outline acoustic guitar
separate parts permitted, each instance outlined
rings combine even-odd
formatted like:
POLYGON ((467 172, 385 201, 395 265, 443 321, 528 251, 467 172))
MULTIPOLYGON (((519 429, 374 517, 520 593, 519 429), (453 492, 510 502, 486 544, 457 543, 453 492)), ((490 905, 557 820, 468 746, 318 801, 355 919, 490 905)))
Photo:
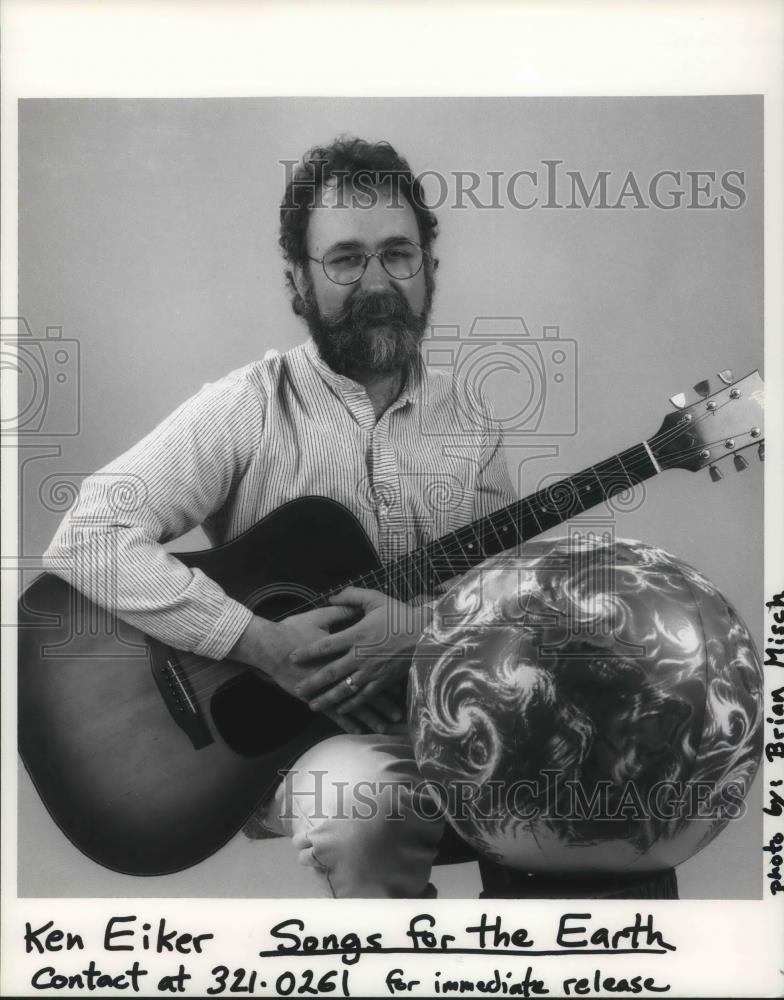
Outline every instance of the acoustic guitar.
MULTIPOLYGON (((340 730, 331 722, 242 664, 210 661, 168 647, 121 622, 54 575, 44 573, 24 593, 19 604, 18 721, 20 755, 50 815, 79 850, 105 867, 135 875, 166 874, 191 866, 215 852, 232 837, 305 749, 340 730)), ((723 388, 689 405, 679 396, 653 437, 430 543, 384 566, 354 515, 333 500, 312 496, 288 502, 227 545, 178 556, 187 566, 202 569, 234 598, 273 621, 324 603, 347 584, 378 589, 404 602, 469 569, 488 557, 518 545, 667 469, 710 470, 713 478, 721 477, 715 463, 733 454, 738 469, 748 464, 740 453, 755 446, 763 458, 763 384, 757 371, 733 383, 728 372, 722 372, 723 388)))

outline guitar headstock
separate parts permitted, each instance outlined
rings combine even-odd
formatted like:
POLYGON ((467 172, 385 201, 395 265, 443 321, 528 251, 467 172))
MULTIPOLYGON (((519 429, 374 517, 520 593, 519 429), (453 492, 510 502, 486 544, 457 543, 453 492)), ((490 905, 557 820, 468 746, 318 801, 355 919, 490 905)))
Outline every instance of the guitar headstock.
POLYGON ((670 398, 676 410, 666 416, 659 430, 647 443, 661 468, 683 468, 694 472, 710 465, 712 478, 717 479, 721 477, 714 463, 731 455, 735 455, 735 465, 740 471, 748 464, 739 453, 748 448, 757 447, 760 459, 764 458, 764 385, 757 370, 734 382, 729 372, 722 372, 719 376, 724 384, 717 392, 710 393, 707 381, 698 383, 694 388, 702 398, 688 406, 683 395, 670 398))

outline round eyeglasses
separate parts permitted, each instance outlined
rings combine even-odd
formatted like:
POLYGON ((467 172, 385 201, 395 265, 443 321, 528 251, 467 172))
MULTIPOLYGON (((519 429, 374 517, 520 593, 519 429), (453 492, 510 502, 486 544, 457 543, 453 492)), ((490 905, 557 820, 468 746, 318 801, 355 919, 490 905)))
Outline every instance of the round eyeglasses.
POLYGON ((358 282, 364 274, 371 258, 377 257, 387 274, 398 280, 406 280, 412 278, 421 270, 425 252, 416 242, 408 240, 398 240, 388 244, 380 251, 366 252, 356 247, 337 247, 330 250, 321 259, 312 257, 307 258, 321 264, 327 279, 340 285, 348 285, 358 282))

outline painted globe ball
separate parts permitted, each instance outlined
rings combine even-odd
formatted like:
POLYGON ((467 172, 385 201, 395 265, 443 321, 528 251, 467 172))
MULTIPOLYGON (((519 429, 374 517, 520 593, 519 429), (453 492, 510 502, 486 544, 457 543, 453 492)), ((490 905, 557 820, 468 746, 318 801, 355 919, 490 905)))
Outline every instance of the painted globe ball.
POLYGON ((439 601, 430 627, 416 648, 409 687, 409 722, 419 769, 452 825, 477 850, 507 866, 530 872, 571 873, 656 871, 679 864, 707 845, 731 820, 743 817, 745 798, 760 763, 763 719, 761 663, 748 630, 732 606, 706 577, 667 552, 636 540, 558 539, 540 540, 490 559, 461 578, 439 601))

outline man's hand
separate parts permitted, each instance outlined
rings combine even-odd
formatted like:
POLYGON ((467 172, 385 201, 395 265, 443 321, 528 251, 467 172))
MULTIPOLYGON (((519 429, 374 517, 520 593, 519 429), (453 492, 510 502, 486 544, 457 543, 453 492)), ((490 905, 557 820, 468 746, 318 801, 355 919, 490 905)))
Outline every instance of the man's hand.
POLYGON ((311 707, 317 710, 335 710, 339 715, 356 712, 401 678, 407 676, 414 648, 430 619, 430 610, 425 606, 416 607, 394 600, 375 590, 348 587, 330 599, 333 607, 348 610, 354 618, 359 609, 364 616, 357 622, 340 631, 294 648, 291 657, 298 666, 304 665, 319 667, 298 683, 295 690, 300 697, 310 700, 311 707))
MULTIPOLYGON (((247 664, 259 670, 286 692, 298 698, 302 697, 297 689, 300 684, 310 678, 314 671, 314 664, 302 666, 291 660, 290 655, 295 648, 311 645, 328 637, 330 628, 356 617, 356 610, 346 606, 333 605, 290 616, 277 623, 255 616, 229 655, 231 659, 247 664)), ((324 712, 347 732, 358 733, 363 732, 362 723, 374 732, 385 732, 389 722, 397 722, 401 717, 401 712, 393 701, 385 695, 380 695, 351 713, 338 715, 331 711, 324 712)))

